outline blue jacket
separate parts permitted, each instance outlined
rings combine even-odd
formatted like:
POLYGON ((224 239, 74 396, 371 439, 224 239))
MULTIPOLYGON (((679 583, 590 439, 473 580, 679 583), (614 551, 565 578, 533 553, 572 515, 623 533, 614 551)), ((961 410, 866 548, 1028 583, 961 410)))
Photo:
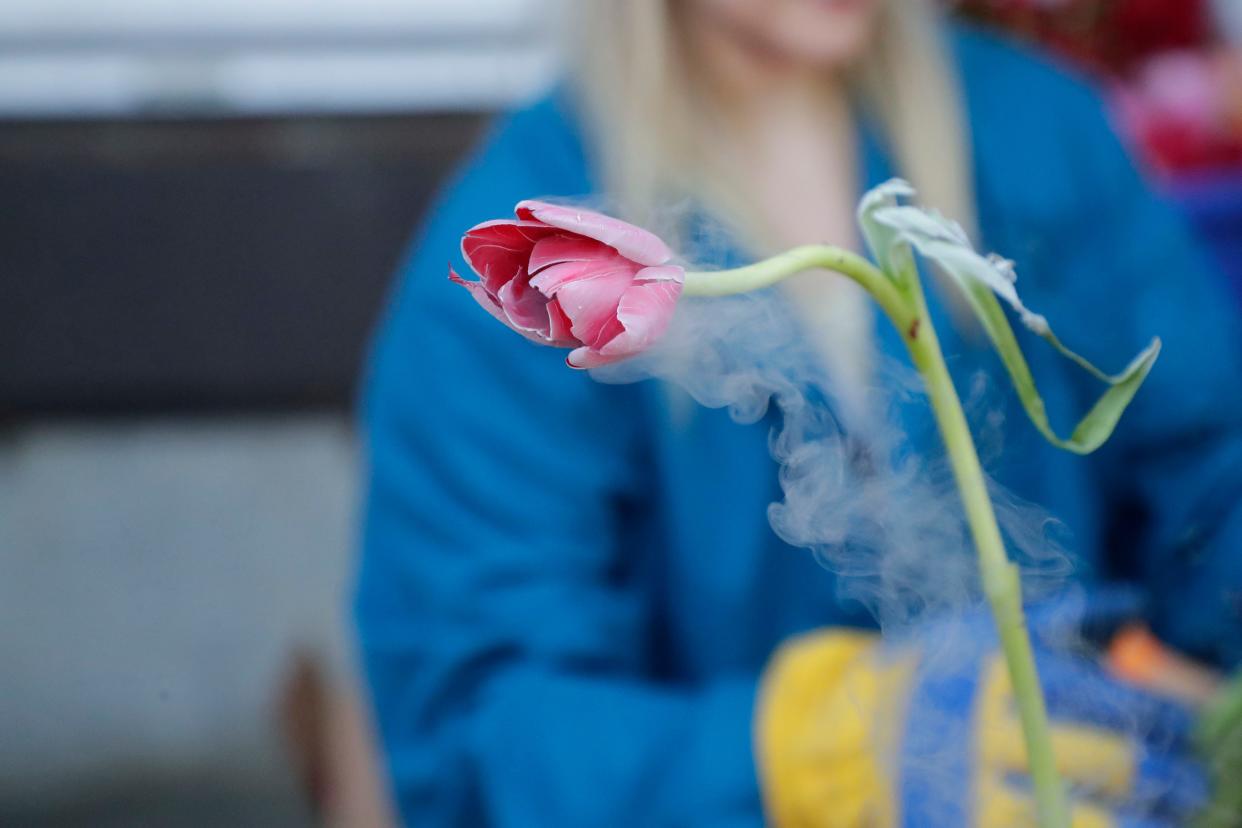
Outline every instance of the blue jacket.
MULTIPOLYGON (((871 623, 865 612, 839 599, 833 574, 773 535, 766 506, 782 497, 767 442, 773 419, 742 427, 720 410, 698 410, 689 422, 669 415, 670 396, 653 381, 615 387, 564 367, 564 352, 532 345, 496 323, 445 277, 450 261, 460 271, 459 236, 478 221, 507 216, 522 197, 589 195, 594 177, 571 113, 554 98, 503 118, 439 199, 410 256, 374 352, 363 404, 371 468, 356 608, 361 644, 396 798, 406 822, 419 825, 759 825, 762 819, 751 746, 751 717, 757 678, 774 647, 792 633, 823 625, 871 623)), ((1024 298, 1094 362, 1116 371, 1156 333, 1165 340, 1164 354, 1110 443, 1086 459, 1049 448, 1026 421, 992 353, 939 327, 960 388, 980 367, 995 374, 1004 420, 1004 450, 988 471, 1019 496, 1041 504, 1065 523, 1078 563, 1077 578, 1132 580, 1149 589, 1154 623, 1161 635, 1199 656, 1235 664, 1242 656, 1242 407, 1236 321, 1227 296, 1177 218, 1145 188, 1088 89, 1042 61, 980 34, 958 32, 953 40, 969 110, 980 220, 985 247, 1017 260, 1024 298)), ((1100 392, 1099 386, 1037 341, 1023 341, 1055 424, 1071 424, 1100 392)), ((909 422, 911 449, 932 454, 940 450, 930 417, 921 410, 909 422)), ((881 141, 861 136, 868 186, 891 172, 881 141)), ((899 341, 880 318, 876 340, 894 358, 905 357, 899 341)))

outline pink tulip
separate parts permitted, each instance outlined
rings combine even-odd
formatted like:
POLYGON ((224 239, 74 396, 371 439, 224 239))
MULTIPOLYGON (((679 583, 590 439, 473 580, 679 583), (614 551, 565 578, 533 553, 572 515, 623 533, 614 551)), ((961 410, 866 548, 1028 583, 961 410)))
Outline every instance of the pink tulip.
POLYGON ((469 282, 450 269, 450 279, 466 288, 476 301, 498 320, 529 339, 542 344, 573 348, 566 361, 574 368, 590 368, 627 358, 651 346, 666 330, 684 282, 684 269, 668 263, 673 254, 658 237, 640 228, 591 211, 525 199, 515 207, 516 218, 488 221, 471 228, 462 239, 462 254, 481 280, 469 282))

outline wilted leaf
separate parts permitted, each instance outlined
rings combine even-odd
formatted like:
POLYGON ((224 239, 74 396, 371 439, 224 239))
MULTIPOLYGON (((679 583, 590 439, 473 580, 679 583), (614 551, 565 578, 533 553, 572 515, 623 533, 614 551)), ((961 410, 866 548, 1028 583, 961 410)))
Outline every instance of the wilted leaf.
POLYGON ((894 178, 868 191, 860 201, 857 211, 857 219, 869 247, 875 256, 881 270, 900 285, 904 285, 909 279, 916 278, 913 259, 909 246, 901 242, 895 229, 874 219, 877 211, 898 206, 900 198, 912 198, 916 192, 909 183, 899 178, 894 178))
POLYGON ((1090 453, 1106 441, 1150 370, 1161 348, 1156 338, 1120 374, 1108 375, 1061 343, 1044 317, 1027 309, 1018 296, 1012 262, 996 256, 985 257, 976 251, 960 225, 936 212, 897 203, 897 198, 913 196, 913 189, 897 179, 878 188, 864 197, 859 213, 867 239, 879 261, 900 264, 903 249, 908 256, 909 245, 938 266, 960 288, 1007 369, 1027 413, 1038 430, 1054 445, 1081 454, 1090 453), (1045 406, 1012 329, 997 297, 1003 299, 1014 309, 1025 326, 1109 387, 1066 439, 1055 434, 1048 420, 1045 406))

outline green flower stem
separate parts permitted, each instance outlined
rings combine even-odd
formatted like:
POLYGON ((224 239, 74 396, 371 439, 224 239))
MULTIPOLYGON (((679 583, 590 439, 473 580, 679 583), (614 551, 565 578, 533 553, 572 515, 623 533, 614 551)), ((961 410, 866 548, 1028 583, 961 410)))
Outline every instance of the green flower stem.
POLYGON ((1056 767, 1047 715, 1024 616, 1018 566, 1008 560, 973 440, 924 303, 920 301, 920 325, 915 326, 915 337, 904 337, 914 364, 923 377, 955 477, 978 554, 983 589, 991 607, 1011 681, 1025 740, 1029 767, 1040 826, 1063 828, 1070 823, 1064 791, 1056 767))
POLYGON ((982 584, 996 624, 1024 734, 1040 828, 1065 828, 1069 823, 1065 794, 1056 768, 1046 710, 1024 616, 1018 567, 1008 560, 973 440, 936 336, 916 274, 896 282, 863 257, 835 247, 810 244, 745 267, 723 271, 687 273, 684 292, 690 296, 723 296, 767 288, 795 274, 815 267, 835 271, 866 288, 902 335, 914 364, 922 375, 956 480, 978 556, 982 584))
POLYGON ((688 296, 723 296, 751 292, 771 286, 797 273, 816 268, 832 270, 855 281, 867 290, 897 325, 896 315, 909 315, 906 309, 908 303, 891 280, 866 258, 846 250, 826 245, 807 245, 793 248, 781 254, 751 265, 729 270, 685 273, 684 294, 688 296))

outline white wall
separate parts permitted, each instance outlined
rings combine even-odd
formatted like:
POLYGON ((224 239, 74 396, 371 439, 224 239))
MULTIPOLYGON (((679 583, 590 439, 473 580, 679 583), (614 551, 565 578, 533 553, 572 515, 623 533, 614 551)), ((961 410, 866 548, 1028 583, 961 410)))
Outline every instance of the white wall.
POLYGON ((30 37, 52 34, 84 33, 99 37, 108 35, 171 32, 207 33, 212 32, 282 35, 317 32, 336 34, 344 31, 376 29, 511 31, 535 27, 535 13, 543 3, 538 0, 213 0, 209 3, 186 3, 173 0, 7 0, 0 7, 0 31, 30 37))
POLYGON ((231 115, 294 112, 373 112, 433 109, 491 109, 535 93, 555 72, 557 0, 215 0, 209 3, 186 3, 173 0, 6 0, 0 4, 0 116, 110 116, 152 112, 231 115))

